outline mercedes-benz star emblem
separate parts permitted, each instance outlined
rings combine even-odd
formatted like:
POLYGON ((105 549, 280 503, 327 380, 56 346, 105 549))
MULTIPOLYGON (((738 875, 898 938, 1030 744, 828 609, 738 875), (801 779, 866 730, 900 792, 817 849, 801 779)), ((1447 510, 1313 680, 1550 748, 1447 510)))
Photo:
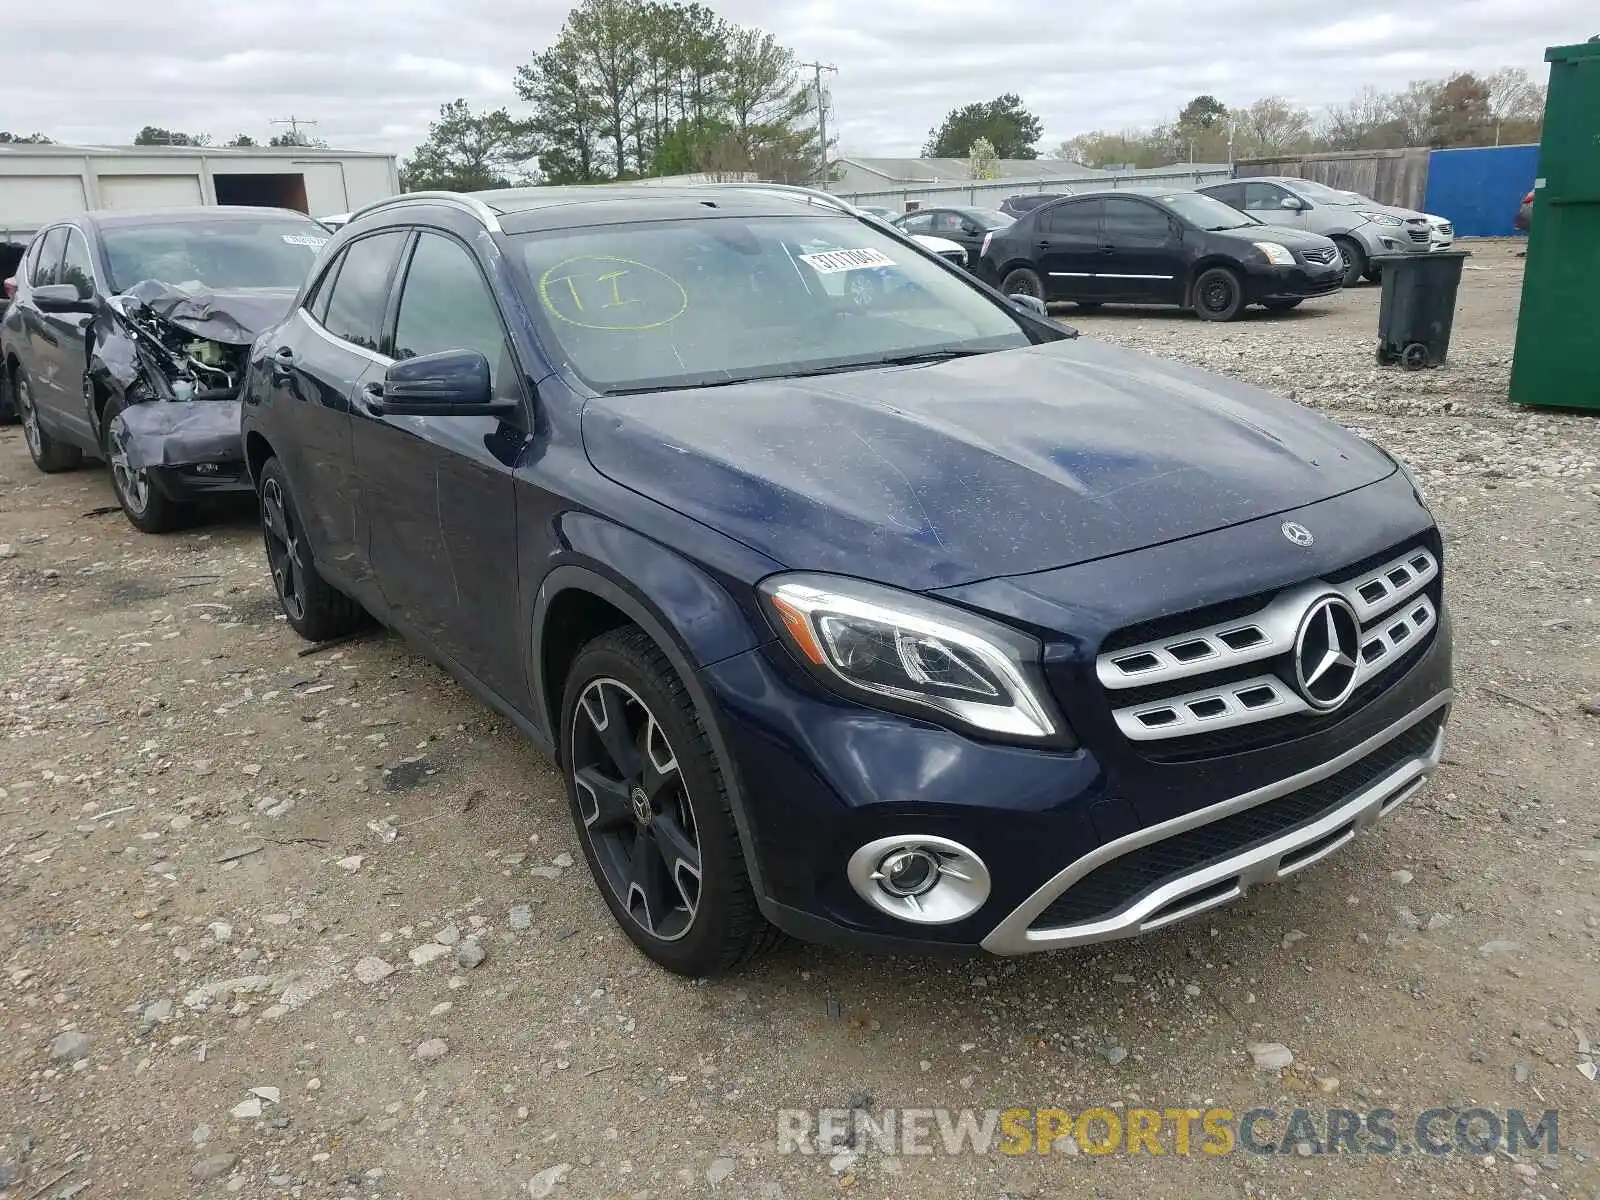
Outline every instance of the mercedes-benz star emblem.
POLYGON ((653 810, 648 796, 642 787, 635 786, 630 793, 630 802, 635 818, 641 827, 649 825, 653 815, 653 810))
POLYGON ((1296 545, 1302 547, 1310 547, 1314 541, 1314 537, 1310 530, 1297 522, 1285 521, 1280 526, 1283 536, 1296 545))
POLYGON ((1293 648, 1297 688, 1316 709, 1330 711, 1342 705, 1349 697, 1356 685, 1360 647, 1360 626, 1353 609, 1341 596, 1328 595, 1315 602, 1302 620, 1293 648))

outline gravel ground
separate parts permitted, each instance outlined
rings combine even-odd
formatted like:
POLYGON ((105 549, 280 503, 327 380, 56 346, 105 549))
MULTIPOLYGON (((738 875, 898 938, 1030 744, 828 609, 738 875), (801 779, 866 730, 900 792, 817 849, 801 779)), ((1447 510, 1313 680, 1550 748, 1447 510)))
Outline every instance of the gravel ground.
POLYGON ((1445 763, 1431 786, 1370 836, 1288 885, 1141 942, 1018 960, 893 960, 786 944, 736 978, 696 985, 651 968, 614 928, 581 863, 557 775, 502 722, 391 636, 376 635, 310 656, 278 617, 250 512, 166 539, 138 535, 116 513, 102 472, 37 475, 14 426, 0 433, 0 1196, 505 1196, 1284 1197, 1600 1195, 1591 1033, 1600 1034, 1600 814, 1600 651, 1600 420, 1513 410, 1504 402, 1522 268, 1509 245, 1484 243, 1470 262, 1449 367, 1411 375, 1372 365, 1377 289, 1364 286, 1289 314, 1220 327, 1165 312, 1062 314, 1085 331, 1276 388, 1390 445, 1416 466, 1447 531, 1460 691, 1445 763), (873 1112, 940 1107, 1394 1108, 1400 1120, 1434 1106, 1559 1109, 1559 1153, 1427 1156, 1088 1156, 1068 1138, 1052 1155, 891 1155, 869 1140, 838 1152, 780 1154, 775 1109, 855 1105, 873 1112))

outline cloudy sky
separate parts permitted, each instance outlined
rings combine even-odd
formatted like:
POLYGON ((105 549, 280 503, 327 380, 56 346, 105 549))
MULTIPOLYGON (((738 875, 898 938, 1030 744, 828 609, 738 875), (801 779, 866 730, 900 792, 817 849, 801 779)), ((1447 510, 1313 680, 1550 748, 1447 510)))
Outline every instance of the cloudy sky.
MULTIPOLYGON (((1524 66, 1543 80, 1542 49, 1600 34, 1600 9, 1593 0, 1267 0, 1116 0, 1108 5, 1039 0, 768 0, 711 0, 723 17, 770 30, 802 57, 836 64, 830 83, 843 153, 910 156, 951 107, 1014 90, 1045 125, 1044 149, 1089 128, 1116 129, 1166 119, 1196 93, 1211 92, 1232 106, 1275 92, 1313 109, 1342 101, 1369 84, 1388 89, 1458 70, 1524 66)), ((143 6, 120 0, 72 0, 69 20, 48 3, 8 3, 0 25, 0 130, 41 131, 64 142, 126 143, 145 123, 226 138, 241 130, 265 141, 275 117, 315 118, 314 133, 336 146, 407 153, 423 136, 440 103, 461 95, 475 105, 516 107, 513 70, 554 38, 569 5, 545 0, 513 6, 495 0, 169 0, 143 6)))

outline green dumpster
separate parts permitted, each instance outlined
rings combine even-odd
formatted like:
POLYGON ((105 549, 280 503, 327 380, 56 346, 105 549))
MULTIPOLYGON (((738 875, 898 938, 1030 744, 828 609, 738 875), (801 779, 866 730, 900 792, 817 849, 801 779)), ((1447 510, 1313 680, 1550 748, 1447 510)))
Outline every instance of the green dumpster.
POLYGON ((1600 208, 1600 41, 1548 48, 1545 58, 1551 65, 1543 133, 1511 382, 1510 399, 1517 404, 1600 409, 1600 208))

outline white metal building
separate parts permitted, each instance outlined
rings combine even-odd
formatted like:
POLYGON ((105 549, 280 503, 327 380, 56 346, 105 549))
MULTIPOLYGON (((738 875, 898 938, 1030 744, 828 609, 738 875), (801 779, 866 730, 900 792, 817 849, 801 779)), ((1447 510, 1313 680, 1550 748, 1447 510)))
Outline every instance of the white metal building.
POLYGON ((0 144, 0 242, 23 240, 47 221, 85 210, 149 208, 223 204, 264 205, 290 208, 316 216, 349 211, 400 192, 394 155, 300 147, 223 149, 168 146, 130 147, 0 144))

